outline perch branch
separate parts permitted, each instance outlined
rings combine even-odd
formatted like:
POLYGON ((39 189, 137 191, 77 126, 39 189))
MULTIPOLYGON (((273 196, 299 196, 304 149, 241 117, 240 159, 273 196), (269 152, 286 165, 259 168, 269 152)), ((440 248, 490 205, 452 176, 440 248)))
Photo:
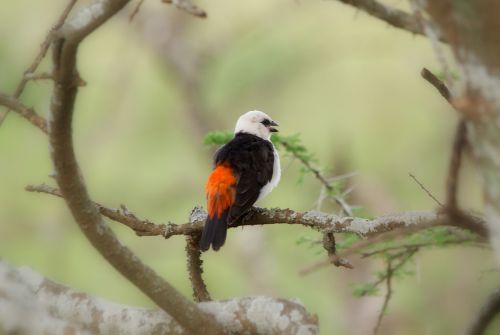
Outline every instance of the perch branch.
MULTIPOLYGON (((430 227, 443 225, 454 226, 472 231, 482 238, 488 238, 485 222, 480 218, 463 213, 464 217, 457 221, 450 221, 446 214, 435 211, 413 211, 385 215, 371 220, 362 218, 338 216, 338 215, 314 211, 299 212, 288 209, 272 208, 274 209, 253 208, 252 215, 248 220, 238 222, 228 228, 247 226, 277 224, 291 224, 302 225, 319 231, 337 233, 354 233, 362 236, 373 237, 400 229, 414 229, 419 228, 426 229, 430 227)), ((207 214, 202 208, 196 207, 191 215, 190 222, 183 224, 155 224, 150 221, 138 219, 135 215, 128 215, 119 210, 108 208, 96 203, 97 207, 104 216, 126 225, 141 235, 171 237, 177 235, 187 235, 200 234, 206 219, 207 214)), ((60 192, 55 188, 43 184, 34 186, 27 186, 26 191, 37 192, 60 196, 60 192)))
POLYGON ((172 286, 146 265, 118 240, 110 228, 103 222, 98 208, 90 199, 75 156, 71 128, 74 105, 80 80, 76 67, 78 45, 82 40, 124 7, 129 2, 126 0, 104 0, 85 7, 55 32, 57 37, 53 42, 54 86, 51 102, 51 117, 49 137, 52 153, 52 158, 55 169, 55 177, 64 199, 76 221, 87 238, 108 262, 171 316, 191 334, 223 334, 224 332, 214 319, 199 309, 196 305, 185 298, 172 286))
MULTIPOLYGON (((363 11, 372 16, 385 22, 394 27, 407 31, 411 33, 425 36, 425 34, 422 25, 421 19, 404 11, 391 7, 374 0, 336 0, 338 1, 356 8, 363 11)), ((447 43, 443 36, 439 36, 439 39, 443 42, 447 43)))
MULTIPOLYGON (((43 277, 29 268, 16 268, 0 260, 0 329, 0 333, 13 334, 95 334, 148 335, 152 334, 165 335, 188 335, 172 316, 159 309, 139 308, 117 304, 62 285, 43 277)), ((303 334, 315 335, 319 333, 316 317, 307 313, 302 304, 288 300, 263 297, 253 297, 201 303, 197 304, 198 308, 215 317, 229 333, 274 334, 276 329, 280 329, 282 335, 303 334)))

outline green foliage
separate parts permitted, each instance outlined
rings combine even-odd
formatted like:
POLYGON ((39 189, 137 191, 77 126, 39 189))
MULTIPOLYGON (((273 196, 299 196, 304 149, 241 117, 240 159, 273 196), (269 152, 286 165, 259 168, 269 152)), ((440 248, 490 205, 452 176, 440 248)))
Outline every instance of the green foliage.
POLYGON ((302 144, 299 133, 293 135, 287 136, 276 134, 272 134, 271 140, 275 146, 279 149, 284 149, 284 151, 303 162, 312 162, 316 161, 314 155, 308 151, 306 147, 302 144))
MULTIPOLYGON (((300 134, 296 134, 289 136, 285 136, 277 134, 272 134, 271 140, 278 150, 282 150, 303 162, 310 162, 315 161, 314 155, 308 151, 306 147, 302 144, 300 138, 300 134)), ((213 131, 215 132, 210 132, 205 136, 204 141, 204 145, 223 145, 230 141, 234 137, 233 133, 225 131, 213 131)))
POLYGON ((352 292, 355 297, 372 296, 376 295, 379 291, 378 286, 374 283, 364 283, 360 284, 357 284, 353 285, 352 292))
POLYGON ((342 180, 337 180, 330 183, 331 188, 328 191, 327 189, 327 193, 328 195, 333 197, 341 195, 342 193, 346 188, 346 180, 344 179, 342 180))
POLYGON ((459 236, 457 235, 455 230, 454 230, 449 227, 434 227, 436 228, 429 229, 419 232, 413 234, 407 237, 404 241, 408 244, 424 244, 437 247, 444 246, 461 242, 465 238, 469 238, 474 241, 474 235, 465 231, 461 231, 459 236))
POLYGON ((204 145, 216 145, 218 146, 223 145, 229 142, 234 136, 234 134, 230 132, 216 131, 212 132, 208 132, 203 141, 204 145))
MULTIPOLYGON (((305 174, 311 171, 310 163, 316 161, 314 155, 310 152, 307 149, 302 143, 300 139, 300 134, 296 134, 289 136, 285 136, 277 134, 272 134, 271 139, 272 142, 278 150, 284 151, 288 155, 297 159, 303 164, 299 169, 300 174, 299 175, 298 184, 302 183, 305 174)), ((232 132, 218 131, 214 131, 207 134, 204 139, 204 145, 216 145, 218 146, 223 145, 230 141, 234 136, 232 132)), ((332 189, 330 192, 338 195, 344 184, 340 182, 332 183, 332 189)))

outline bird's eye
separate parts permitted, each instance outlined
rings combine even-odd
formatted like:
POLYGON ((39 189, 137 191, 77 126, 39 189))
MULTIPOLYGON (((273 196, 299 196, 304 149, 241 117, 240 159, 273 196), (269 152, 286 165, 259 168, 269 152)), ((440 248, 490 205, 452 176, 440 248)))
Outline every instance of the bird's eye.
POLYGON ((271 123, 269 119, 263 119, 265 120, 261 121, 262 124, 267 127, 267 125, 268 127, 271 123))

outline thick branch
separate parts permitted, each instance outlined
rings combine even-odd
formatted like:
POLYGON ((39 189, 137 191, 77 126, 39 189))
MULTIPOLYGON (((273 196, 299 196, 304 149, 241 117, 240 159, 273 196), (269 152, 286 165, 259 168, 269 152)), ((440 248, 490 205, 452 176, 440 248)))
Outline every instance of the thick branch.
MULTIPOLYGON (((27 268, 15 268, 0 260, 0 324, 0 332, 4 331, 9 334, 103 334, 142 335, 156 334, 161 335, 183 335, 187 334, 171 316, 158 309, 139 308, 121 305, 101 299, 56 283, 27 268)), ((245 332, 255 334, 275 334, 279 331, 279 335, 306 334, 314 335, 318 333, 317 320, 315 316, 309 315, 302 304, 286 300, 263 297, 233 299, 226 301, 210 302, 197 304, 199 308, 217 318, 224 328, 233 334, 245 332)))
MULTIPOLYGON (((361 10, 374 17, 386 22, 392 26, 407 31, 411 33, 425 36, 422 26, 421 19, 404 11, 388 6, 374 0, 337 0, 343 3, 352 6, 361 10)), ((442 42, 446 42, 443 37, 439 37, 442 42)))
POLYGON ((122 245, 108 226, 103 223, 98 208, 90 199, 77 162, 73 148, 71 125, 75 100, 77 93, 77 84, 80 80, 76 68, 76 59, 78 44, 89 34, 97 28, 127 4, 128 0, 109 0, 97 2, 83 9, 56 32, 57 39, 53 42, 54 80, 55 84, 51 104, 51 117, 49 138, 52 149, 52 158, 56 172, 55 176, 63 197, 80 227, 88 239, 107 261, 111 264, 123 275, 139 288, 162 308, 171 315, 189 332, 195 334, 220 334, 224 333, 220 327, 213 318, 204 313, 194 304, 181 295, 178 291, 135 256, 130 250, 122 245))

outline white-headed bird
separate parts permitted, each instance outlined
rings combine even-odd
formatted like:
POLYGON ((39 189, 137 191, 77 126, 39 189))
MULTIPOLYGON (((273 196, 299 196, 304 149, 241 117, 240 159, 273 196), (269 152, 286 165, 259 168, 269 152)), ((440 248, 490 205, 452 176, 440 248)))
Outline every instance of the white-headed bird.
POLYGON ((208 179, 205 187, 207 200, 208 215, 200 241, 200 249, 206 252, 212 245, 213 250, 218 250, 225 242, 228 225, 233 224, 249 211, 256 202, 266 196, 279 182, 281 173, 279 157, 275 148, 270 140, 272 133, 278 131, 275 127, 279 125, 267 115, 260 111, 250 111, 240 116, 236 124, 235 131, 235 137, 216 152, 214 156, 214 168, 208 179))

